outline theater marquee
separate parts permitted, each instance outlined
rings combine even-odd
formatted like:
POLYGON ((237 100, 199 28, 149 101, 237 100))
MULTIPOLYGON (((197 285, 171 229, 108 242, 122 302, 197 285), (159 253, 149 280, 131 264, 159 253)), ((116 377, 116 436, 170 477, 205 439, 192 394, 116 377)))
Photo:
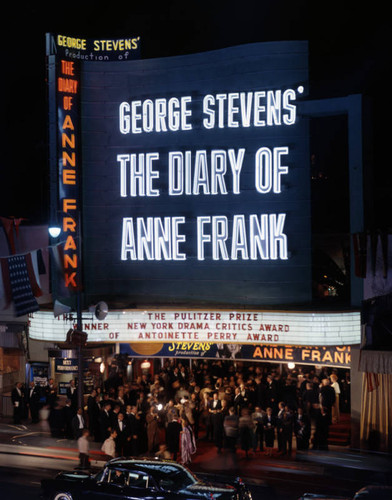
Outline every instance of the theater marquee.
POLYGON ((288 363, 318 365, 349 368, 351 363, 351 346, 293 346, 250 344, 226 344, 206 342, 175 342, 163 344, 156 343, 142 344, 133 343, 120 345, 120 352, 125 353, 132 357, 158 357, 167 358, 174 357, 188 359, 216 359, 248 361, 259 361, 273 363, 288 363))
MULTIPOLYGON (((238 344, 245 345, 249 344, 307 346, 344 346, 360 344, 360 312, 330 313, 253 312, 219 311, 146 311, 109 312, 104 321, 92 319, 83 323, 83 330, 88 333, 88 342, 149 343, 188 343, 238 344)), ((64 342, 69 329, 75 327, 76 318, 70 314, 54 318, 53 313, 40 311, 29 316, 29 336, 34 339, 56 342, 64 342)))

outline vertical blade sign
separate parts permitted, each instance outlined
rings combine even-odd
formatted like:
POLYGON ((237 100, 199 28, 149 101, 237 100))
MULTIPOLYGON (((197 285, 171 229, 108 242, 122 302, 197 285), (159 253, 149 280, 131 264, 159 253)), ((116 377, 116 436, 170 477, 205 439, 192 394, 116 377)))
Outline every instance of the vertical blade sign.
POLYGON ((62 230, 65 237, 64 256, 64 286, 72 292, 81 288, 80 258, 81 233, 80 206, 80 154, 79 139, 80 105, 79 101, 80 93, 80 70, 78 62, 60 59, 58 66, 57 89, 58 117, 58 159, 60 212, 62 213, 62 230))

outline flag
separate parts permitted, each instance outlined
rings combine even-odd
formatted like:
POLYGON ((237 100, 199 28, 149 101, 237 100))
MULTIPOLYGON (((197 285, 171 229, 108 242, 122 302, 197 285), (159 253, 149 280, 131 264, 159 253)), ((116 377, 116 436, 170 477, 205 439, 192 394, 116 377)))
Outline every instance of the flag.
POLYGON ((33 269, 34 274, 34 278, 39 288, 42 290, 42 287, 40 281, 40 276, 46 274, 46 268, 43 257, 42 253, 42 249, 38 249, 31 252, 30 251, 31 257, 31 261, 33 269))
POLYGON ((39 288, 37 288, 36 282, 31 283, 31 263, 26 255, 20 255, 16 256, 8 257, 8 272, 9 286, 11 290, 11 294, 15 309, 15 314, 17 317, 25 315, 39 310, 39 306, 35 298, 34 294, 39 294, 39 288))

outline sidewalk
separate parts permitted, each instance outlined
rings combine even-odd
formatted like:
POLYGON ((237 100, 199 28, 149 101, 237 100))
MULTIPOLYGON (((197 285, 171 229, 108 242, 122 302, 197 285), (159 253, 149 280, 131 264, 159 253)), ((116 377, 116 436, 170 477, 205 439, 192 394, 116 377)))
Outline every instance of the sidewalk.
MULTIPOLYGON (((240 476, 246 479, 257 480, 262 472, 270 477, 283 478, 287 475, 321 476, 330 475, 335 479, 354 480, 360 480, 367 484, 374 480, 391 482, 392 456, 357 452, 345 447, 333 446, 327 451, 316 451, 310 450, 305 452, 293 450, 291 457, 278 455, 276 450, 272 457, 268 456, 261 452, 250 452, 247 459, 243 451, 238 449, 234 455, 226 452, 219 454, 213 443, 200 439, 197 443, 197 451, 193 458, 189 468, 196 473, 231 476, 240 476)), ((11 418, 1 418, 0 423, 0 453, 10 453, 61 459, 69 461, 69 465, 77 467, 79 460, 76 440, 70 440, 51 437, 47 421, 36 424, 14 425, 11 418)), ((101 443, 90 442, 90 455, 92 468, 101 468, 105 463, 101 449, 101 443)))

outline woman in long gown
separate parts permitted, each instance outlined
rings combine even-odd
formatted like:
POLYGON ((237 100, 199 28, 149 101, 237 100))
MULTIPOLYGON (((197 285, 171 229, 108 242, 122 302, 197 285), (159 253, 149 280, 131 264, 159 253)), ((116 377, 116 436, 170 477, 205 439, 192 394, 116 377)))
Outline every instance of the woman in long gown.
POLYGON ((181 461, 184 465, 191 462, 191 457, 196 451, 196 444, 194 434, 191 426, 189 422, 186 418, 182 418, 181 444, 181 461))

